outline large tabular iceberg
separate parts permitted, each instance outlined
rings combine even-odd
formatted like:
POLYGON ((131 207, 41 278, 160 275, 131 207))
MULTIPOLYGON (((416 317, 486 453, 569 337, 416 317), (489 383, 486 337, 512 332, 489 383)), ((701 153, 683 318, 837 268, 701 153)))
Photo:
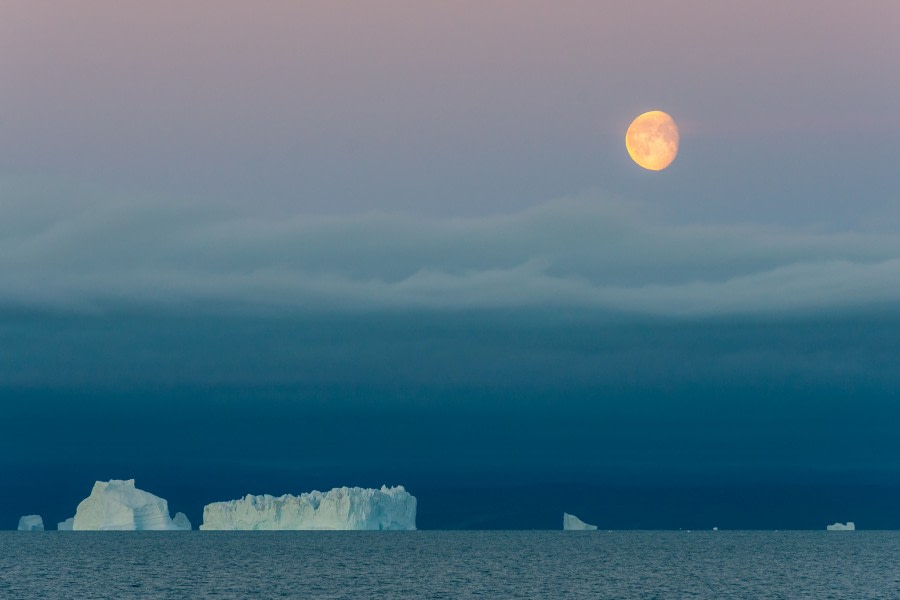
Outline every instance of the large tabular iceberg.
POLYGON ((597 530, 597 526, 588 524, 582 521, 576 516, 564 512, 563 519, 563 530, 597 530))
POLYGON ((315 491, 298 496, 286 495, 275 497, 269 495, 257 496, 249 495, 239 500, 212 503, 204 507, 202 530, 415 530, 416 498, 408 493, 403 486, 391 487, 382 486, 380 490, 342 487, 333 489, 326 493, 315 491))
POLYGON ((838 522, 831 525, 827 525, 826 528, 827 531, 855 531, 855 522, 850 521, 845 524, 838 522))
POLYGON ((18 531, 44 531, 44 526, 42 518, 40 515, 27 515, 20 518, 18 525, 18 531))
MULTIPOLYGON (((72 524, 72 529, 76 531, 95 530, 179 530, 184 529, 170 519, 167 501, 148 492, 136 488, 133 479, 129 480, 111 480, 107 482, 96 482, 89 497, 82 501, 78 506, 72 524)), ((184 523, 187 519, 179 520, 184 523)))

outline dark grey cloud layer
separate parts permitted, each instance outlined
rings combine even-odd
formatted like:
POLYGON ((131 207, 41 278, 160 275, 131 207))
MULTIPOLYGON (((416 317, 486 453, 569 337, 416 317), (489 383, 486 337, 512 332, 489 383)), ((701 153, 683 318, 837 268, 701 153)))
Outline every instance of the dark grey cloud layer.
POLYGON ((172 310, 294 314, 312 310, 453 309, 572 307, 662 315, 703 315, 810 310, 883 304, 900 300, 900 236, 881 233, 845 233, 748 225, 689 225, 670 223, 646 206, 589 193, 508 215, 473 218, 431 218, 386 214, 262 218, 243 212, 178 207, 172 203, 77 201, 63 207, 3 199, 5 217, 0 224, 0 303, 8 307, 91 313, 138 307, 172 310))

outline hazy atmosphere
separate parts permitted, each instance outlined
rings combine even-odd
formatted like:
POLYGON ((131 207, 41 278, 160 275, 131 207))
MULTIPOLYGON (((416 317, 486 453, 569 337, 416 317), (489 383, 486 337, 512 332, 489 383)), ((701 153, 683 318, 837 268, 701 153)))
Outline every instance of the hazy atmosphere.
POLYGON ((818 528, 846 510, 873 528, 900 528, 900 171, 895 164, 900 151, 900 2, 872 0, 854 10, 842 2, 753 3, 440 2, 4 1, 0 8, 0 530, 31 510, 62 521, 96 480, 133 477, 199 519, 203 503, 254 494, 402 483, 419 498, 421 528, 555 528, 563 509, 597 514, 603 528, 818 528), (681 127, 679 155, 665 172, 647 172, 631 162, 622 142, 631 119, 651 109, 665 109, 681 127), (482 505, 466 508, 456 501, 472 489, 487 490, 482 505), (515 508, 500 510, 511 493, 524 498, 515 508))

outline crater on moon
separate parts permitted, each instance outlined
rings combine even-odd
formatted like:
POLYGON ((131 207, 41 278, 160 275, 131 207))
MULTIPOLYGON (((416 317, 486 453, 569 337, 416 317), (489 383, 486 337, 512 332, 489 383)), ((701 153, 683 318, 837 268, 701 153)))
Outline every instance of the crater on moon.
POLYGON ((656 110, 647 112, 640 115, 628 127, 625 138, 626 148, 630 156, 637 164, 646 169, 656 171, 664 169, 670 165, 677 155, 679 144, 679 134, 677 126, 671 116, 664 112, 656 110))

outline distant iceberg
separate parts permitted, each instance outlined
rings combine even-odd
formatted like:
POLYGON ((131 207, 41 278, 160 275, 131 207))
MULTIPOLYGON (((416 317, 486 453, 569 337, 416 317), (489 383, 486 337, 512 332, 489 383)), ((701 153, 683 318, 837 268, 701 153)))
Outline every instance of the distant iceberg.
POLYGON ((589 530, 597 530, 597 526, 588 524, 582 521, 576 516, 564 512, 563 519, 563 529, 568 531, 573 530, 580 530, 584 531, 589 530))
POLYGON ((78 505, 75 516, 72 521, 73 531, 98 530, 124 530, 128 531, 149 530, 178 530, 183 529, 170 518, 167 501, 148 492, 135 488, 134 479, 128 480, 111 480, 107 482, 96 482, 89 496, 78 505))
POLYGON ((74 517, 69 517, 65 521, 57 523, 57 531, 72 531, 73 527, 74 517))
POLYGON ((28 515, 26 516, 22 516, 19 520, 18 527, 18 531, 44 531, 44 526, 42 518, 40 515, 28 515))
POLYGON ((186 530, 188 531, 192 529, 192 525, 185 514, 181 512, 177 512, 173 519, 173 523, 181 530, 186 530))
POLYGON ((383 486, 379 489, 340 487, 324 493, 315 491, 297 496, 287 495, 276 497, 269 495, 256 496, 248 495, 242 499, 208 504, 204 509, 201 530, 415 530, 417 500, 401 486, 390 487, 383 486))
POLYGON ((831 525, 827 525, 826 528, 827 531, 855 531, 855 522, 850 521, 844 524, 838 522, 831 525))

